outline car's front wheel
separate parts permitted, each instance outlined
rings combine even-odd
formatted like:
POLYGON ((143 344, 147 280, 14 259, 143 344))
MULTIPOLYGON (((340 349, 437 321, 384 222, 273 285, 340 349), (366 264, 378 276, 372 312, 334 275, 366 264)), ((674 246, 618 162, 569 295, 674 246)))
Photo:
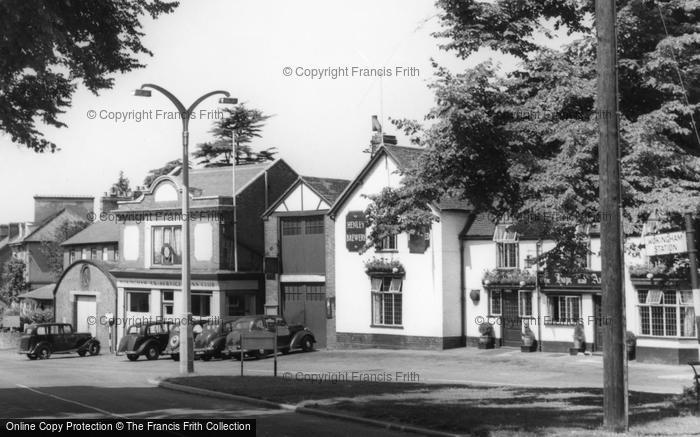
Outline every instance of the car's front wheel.
POLYGON ((158 350, 155 346, 156 345, 152 345, 147 348, 146 352, 146 356, 147 360, 156 360, 158 359, 160 354, 158 350))
POLYGON ((78 351, 78 355, 81 357, 85 357, 87 353, 87 351, 85 350, 80 350, 82 351, 78 351))
POLYGON ((100 351, 100 344, 96 343, 92 343, 89 347, 88 349, 88 353, 92 356, 98 355, 100 351))
POLYGON ((304 352, 308 352, 313 350, 313 341, 311 337, 310 336, 306 336, 302 339, 301 343, 301 347, 304 352))
POLYGON ((39 360, 40 359, 49 359, 51 355, 51 353, 50 349, 46 346, 42 346, 37 350, 36 354, 39 360))
POLYGON ((175 353, 171 354, 171 359, 174 361, 179 361, 180 359, 180 357, 179 353, 175 353))
POLYGON ((127 354, 127 358, 131 361, 135 361, 138 360, 139 356, 138 354, 127 354))

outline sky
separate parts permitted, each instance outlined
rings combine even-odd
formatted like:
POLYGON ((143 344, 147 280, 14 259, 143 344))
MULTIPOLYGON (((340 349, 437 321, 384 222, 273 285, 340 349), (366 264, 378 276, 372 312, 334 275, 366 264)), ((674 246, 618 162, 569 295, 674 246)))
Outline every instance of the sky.
MULTIPOLYGON (((61 118, 69 127, 57 129, 40 126, 41 130, 62 149, 55 153, 38 154, 11 142, 7 135, 0 134, 0 181, 6 189, 0 191, 0 223, 33 220, 33 195, 90 195, 98 197, 116 181, 121 170, 134 186, 141 184, 148 171, 181 156, 181 121, 166 118, 175 108, 165 97, 154 92, 151 99, 132 96, 132 91, 144 83, 153 83, 168 89, 187 106, 198 97, 212 90, 226 90, 246 105, 274 115, 265 126, 262 137, 253 143, 253 149, 277 147, 279 156, 302 175, 353 179, 369 158, 363 151, 371 138, 371 115, 383 116, 385 133, 395 133, 387 118, 422 119, 435 102, 428 85, 434 79, 431 58, 454 71, 460 71, 492 55, 480 52, 465 62, 441 50, 431 33, 439 29, 438 11, 431 0, 398 0, 338 2, 315 0, 286 1, 280 0, 183 0, 175 12, 155 20, 143 18, 144 44, 155 55, 142 58, 145 68, 114 76, 114 87, 94 95, 79 85, 71 106, 61 118), (393 75, 382 78, 359 76, 362 68, 389 69, 393 75), (337 77, 310 78, 311 70, 334 69, 348 75, 337 77), (137 117, 148 113, 152 118, 137 117)), ((209 132, 217 114, 218 98, 211 98, 202 103, 190 124, 190 148, 211 138, 209 132)), ((404 137, 399 136, 399 145, 408 145, 404 137)), ((498 62, 513 63, 510 59, 502 57, 498 62)))

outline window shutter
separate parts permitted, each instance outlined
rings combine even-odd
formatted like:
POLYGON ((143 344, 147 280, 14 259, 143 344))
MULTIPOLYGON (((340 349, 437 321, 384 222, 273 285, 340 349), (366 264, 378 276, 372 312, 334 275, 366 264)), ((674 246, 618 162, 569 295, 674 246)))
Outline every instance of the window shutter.
POLYGON ((371 290, 373 293, 377 293, 381 291, 382 282, 382 278, 374 277, 372 278, 371 279, 371 290))

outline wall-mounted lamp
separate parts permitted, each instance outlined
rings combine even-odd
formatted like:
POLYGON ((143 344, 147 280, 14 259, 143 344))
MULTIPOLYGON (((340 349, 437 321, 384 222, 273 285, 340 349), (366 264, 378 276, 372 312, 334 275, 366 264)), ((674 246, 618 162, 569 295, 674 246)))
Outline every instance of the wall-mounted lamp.
POLYGON ((480 290, 478 289, 474 289, 470 291, 470 299, 475 303, 477 303, 480 299, 480 290))

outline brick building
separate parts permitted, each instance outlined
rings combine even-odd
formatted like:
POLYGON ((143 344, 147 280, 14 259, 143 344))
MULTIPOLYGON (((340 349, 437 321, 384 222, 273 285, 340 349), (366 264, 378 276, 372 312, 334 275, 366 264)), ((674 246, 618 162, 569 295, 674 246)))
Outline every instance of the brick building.
POLYGON ((288 324, 302 324, 310 328, 315 335, 319 347, 335 345, 335 329, 334 306, 335 296, 334 279, 333 224, 326 214, 340 194, 350 182, 346 180, 302 176, 278 199, 271 205, 263 215, 265 225, 266 289, 266 312, 282 314, 288 324))

